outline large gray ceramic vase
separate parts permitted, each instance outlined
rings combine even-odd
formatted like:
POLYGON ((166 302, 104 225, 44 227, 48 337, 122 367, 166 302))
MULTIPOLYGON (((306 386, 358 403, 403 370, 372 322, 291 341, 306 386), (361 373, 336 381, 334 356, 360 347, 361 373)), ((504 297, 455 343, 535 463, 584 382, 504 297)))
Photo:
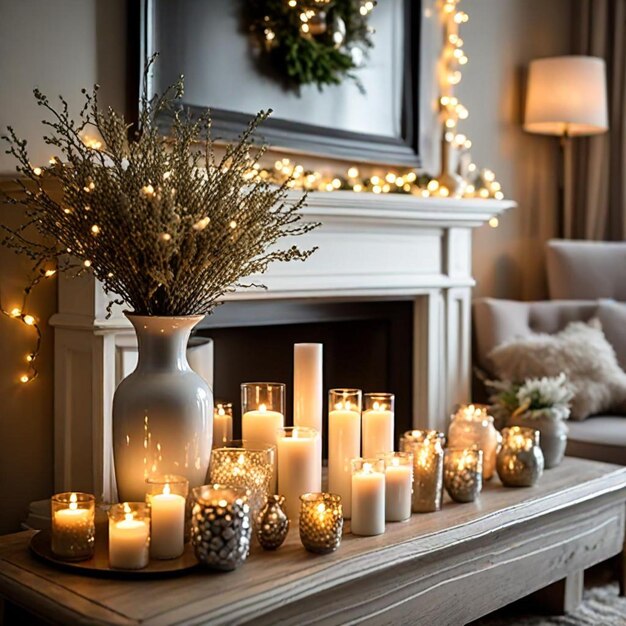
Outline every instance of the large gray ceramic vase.
POLYGON ((206 382, 189 367, 186 354, 187 343, 192 329, 204 316, 164 317, 143 316, 128 314, 128 318, 134 326, 138 342, 138 363, 136 369, 118 385, 113 402, 113 437, 115 468, 119 501, 143 501, 145 497, 145 479, 152 473, 184 475, 192 487, 204 484, 209 464, 212 445, 212 393, 206 382))

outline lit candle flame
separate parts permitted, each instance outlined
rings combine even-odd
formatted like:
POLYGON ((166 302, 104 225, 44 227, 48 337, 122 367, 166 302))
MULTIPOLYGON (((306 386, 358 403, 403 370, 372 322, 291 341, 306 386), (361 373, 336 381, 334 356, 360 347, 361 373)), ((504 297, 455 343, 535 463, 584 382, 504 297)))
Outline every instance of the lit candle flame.
POLYGON ((125 521, 129 522, 133 520, 133 514, 129 505, 126 501, 123 505, 123 506, 125 521))
POLYGON ((72 510, 76 510, 78 507, 77 501, 77 497, 76 493, 72 493, 70 496, 70 500, 69 509, 72 510))
POLYGON ((163 488, 163 489, 162 493, 165 495, 170 495, 171 491, 169 483, 166 483, 163 488))
POLYGON ((370 463, 364 463, 362 469, 363 472, 366 473, 371 473, 372 471, 372 464, 370 463))
POLYGON ((265 404, 260 404, 258 410, 261 412, 266 412, 267 410, 267 408, 265 404))

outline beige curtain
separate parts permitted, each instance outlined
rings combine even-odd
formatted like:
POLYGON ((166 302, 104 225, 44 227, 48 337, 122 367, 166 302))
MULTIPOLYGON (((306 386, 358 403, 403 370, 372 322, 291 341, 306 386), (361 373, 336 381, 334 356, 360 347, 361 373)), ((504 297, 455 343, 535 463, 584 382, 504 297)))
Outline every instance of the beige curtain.
POLYGON ((599 240, 626 240, 626 0, 579 0, 573 5, 574 53, 601 57, 606 61, 608 90, 609 132, 602 135, 574 140, 574 150, 571 180, 573 201, 573 219, 570 232, 563 233, 568 238, 599 240))

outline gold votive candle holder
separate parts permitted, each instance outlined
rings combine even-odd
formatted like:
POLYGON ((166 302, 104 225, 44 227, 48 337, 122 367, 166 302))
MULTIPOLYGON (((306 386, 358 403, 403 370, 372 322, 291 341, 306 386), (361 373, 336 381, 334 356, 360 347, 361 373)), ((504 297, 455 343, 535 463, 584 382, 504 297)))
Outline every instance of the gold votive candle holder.
POLYGON ((439 442, 440 446, 443 448, 445 444, 445 434, 437 430, 421 429, 413 429, 405 432, 400 439, 400 450, 403 451, 410 452, 412 444, 435 440, 439 442))
POLYGON ((193 488, 192 529, 192 543, 196 557, 200 563, 211 569, 226 571, 234 570, 246 560, 250 550, 251 530, 250 512, 246 490, 224 485, 214 484, 193 488))
POLYGON ((274 445, 270 443, 258 445, 244 440, 225 442, 224 446, 213 449, 211 457, 209 472, 210 483, 228 485, 248 492, 248 504, 251 510, 252 519, 255 519, 264 503, 269 492, 275 464, 276 449, 274 445))
POLYGON ((131 502, 126 502, 112 505, 108 511, 109 529, 109 563, 111 568, 134 570, 141 569, 147 566, 149 561, 150 523, 149 509, 145 503, 131 502))
POLYGON ((540 431, 525 427, 513 426, 502 430, 503 445, 498 454, 496 465, 499 478, 506 487, 526 487, 534 485, 542 475, 544 468, 544 458, 539 443, 540 431))
POLYGON ((343 514, 341 497, 335 494, 320 492, 307 493, 300 496, 301 504, 299 522, 299 532, 301 541, 306 550, 319 554, 327 554, 336 551, 341 542, 343 527, 343 514))
POLYGON ((413 454, 413 479, 412 512, 417 513, 427 513, 439 511, 442 505, 443 487, 443 471, 444 451, 439 437, 433 437, 418 441, 413 441, 408 444, 413 454))
POLYGON ((461 503, 473 502, 478 496, 482 489, 482 471, 483 455, 482 450, 475 448, 466 449, 460 448, 449 448, 445 450, 444 463, 444 485, 447 492, 454 501, 461 503))
POLYGON ((213 421, 213 447, 218 447, 222 446, 227 442, 233 440, 233 407, 231 402, 217 401, 214 406, 213 421))
POLYGON ((51 548, 56 557, 69 561, 77 561, 89 559, 93 556, 95 543, 95 497, 91 494, 79 492, 65 492, 54 495, 51 500, 51 527, 52 531, 51 548))

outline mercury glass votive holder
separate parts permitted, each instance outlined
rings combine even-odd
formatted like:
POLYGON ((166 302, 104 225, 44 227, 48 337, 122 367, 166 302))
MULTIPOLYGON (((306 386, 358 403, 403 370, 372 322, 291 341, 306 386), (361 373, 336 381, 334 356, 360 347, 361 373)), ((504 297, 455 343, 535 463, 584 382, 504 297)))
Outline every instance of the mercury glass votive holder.
POLYGON ((222 447, 213 449, 209 469, 209 482, 217 484, 221 484, 248 491, 248 504, 251 510, 252 519, 255 519, 264 503, 269 492, 270 485, 274 470, 276 449, 273 444, 254 445, 244 440, 229 441, 222 447))
POLYGON ((544 467, 544 458, 539 443, 540 432, 531 428, 513 426, 502 430, 503 443, 497 457, 496 466, 499 478, 506 487, 525 487, 534 485, 542 475, 544 467))
POLYGON ((213 447, 218 447, 222 446, 227 442, 233 440, 233 408, 231 402, 216 401, 214 408, 213 419, 213 447))
POLYGON ((482 450, 475 448, 466 449, 460 448, 449 448, 445 450, 444 463, 444 485, 447 492, 454 501, 461 503, 472 502, 478 497, 482 489, 482 474, 483 454, 482 450))
POLYGON ((444 451, 439 437, 434 437, 419 441, 412 441, 408 444, 413 454, 413 479, 412 512, 417 513, 426 513, 439 511, 442 505, 443 487, 443 471, 444 451))
POLYGON ((226 571, 234 570, 246 560, 250 550, 251 532, 250 510, 246 491, 226 485, 214 484, 193 488, 192 529, 192 543, 196 557, 200 563, 211 569, 226 571))
POLYGON ((91 494, 76 492, 65 492, 54 495, 51 499, 51 548, 56 557, 70 561, 77 561, 89 559, 93 556, 95 543, 95 497, 91 494))
POLYGON ((442 448, 445 444, 445 434, 437 430, 419 429, 406 431, 400 439, 400 450, 403 451, 410 452, 412 443, 421 443, 425 441, 437 440, 442 448))
POLYGON ((299 532, 301 541, 306 550, 319 554, 327 554, 335 551, 340 546, 343 528, 343 514, 341 497, 335 494, 320 492, 307 493, 300 496, 301 504, 299 522, 299 532))

